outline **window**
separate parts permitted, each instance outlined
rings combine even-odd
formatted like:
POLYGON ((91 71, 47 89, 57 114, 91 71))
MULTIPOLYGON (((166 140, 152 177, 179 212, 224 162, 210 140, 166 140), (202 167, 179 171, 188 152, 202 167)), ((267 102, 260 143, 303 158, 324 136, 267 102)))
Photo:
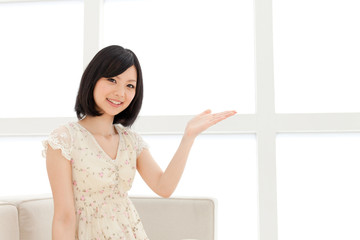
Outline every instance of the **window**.
POLYGON ((0 162, 0 196, 31 195, 46 193, 50 193, 51 191, 46 171, 45 158, 41 158, 42 145, 40 144, 44 137, 37 137, 31 136, 29 137, 0 137, 0 150, 2 154, 0 162))
POLYGON ((296 240, 305 239, 311 240, 324 239, 356 239, 360 237, 358 230, 360 210, 359 204, 360 198, 360 191, 358 185, 360 181, 360 151, 358 145, 360 138, 360 134, 356 133, 336 134, 309 134, 280 134, 277 138, 277 170, 278 186, 279 240, 292 239, 296 240))
POLYGON ((38 117, 68 117, 74 115, 73 111, 75 99, 82 72, 83 26, 83 5, 81 1, 68 1, 51 1, 16 3, 0 3, 0 27, 2 32, 1 37, 0 52, 1 78, 0 99, 2 112, 1 117, 11 118, 38 117))
POLYGON ((235 1, 231 0, 219 1, 209 0, 163 1, 156 0, 138 1, 108 1, 104 4, 104 46, 113 44, 120 45, 133 50, 137 55, 143 68, 145 92, 142 115, 186 115, 199 113, 206 109, 210 108, 216 111, 235 109, 240 113, 255 113, 255 105, 253 17, 253 1, 235 1))
POLYGON ((280 0, 274 0, 274 60, 276 103, 276 111, 280 113, 305 113, 328 112, 360 112, 360 96, 358 92, 360 85, 360 73, 358 69, 360 62, 360 32, 358 31, 360 19, 359 11, 360 7, 360 2, 352 0, 337 1, 313 0, 298 1, 280 0))
MULTIPOLYGON (((165 1, 157 0, 118 1, 114 0, 42 1, 18 3, 0 0, 0 25, 6 35, 2 40, 0 62, 4 68, 0 91, 1 112, 0 125, 0 150, 6 154, 0 161, 0 182, 10 182, 15 179, 14 187, 2 186, 0 195, 9 195, 18 191, 25 193, 50 192, 41 154, 41 139, 60 124, 75 120, 72 109, 82 67, 95 52, 104 45, 117 44, 134 50, 142 63, 145 82, 145 103, 139 119, 134 127, 151 146, 151 152, 164 169, 180 141, 180 136, 190 116, 208 108, 217 110, 236 109, 238 115, 214 127, 197 139, 182 180, 174 196, 210 196, 218 199, 218 239, 230 239, 235 235, 245 239, 275 240, 321 238, 332 240, 343 238, 360 238, 357 230, 359 193, 356 189, 359 153, 356 146, 359 141, 360 121, 357 67, 359 63, 358 2, 349 0, 342 1, 308 0, 304 1, 262 0, 246 1, 224 0, 165 1), (19 145, 30 148, 23 157, 14 157, 19 145), (29 32, 26 39, 9 35, 18 29, 29 32), (32 16, 37 10, 39 15, 50 13, 46 23, 32 16), (14 84, 12 72, 28 74, 14 84), (27 182, 22 185, 22 178, 28 178, 30 184, 43 190, 31 189, 27 182), (14 59, 17 45, 22 52, 22 58, 14 59), (213 178, 213 172, 221 173, 221 179, 213 178), (26 157, 36 161, 29 167, 26 157), (65 90, 67 98, 58 98, 65 90), (20 166, 34 170, 24 172, 20 166), (42 76, 38 76, 38 69, 42 69, 42 76), (40 59, 33 60, 34 52, 40 59), (17 18, 12 17, 16 7, 17 18), (201 172, 205 162, 208 168, 201 172), (217 165, 219 158, 224 165, 217 165), (46 78, 56 72, 54 78, 46 78), (21 66, 21 73, 15 66, 21 66)), ((130 193, 134 195, 153 194, 138 176, 130 193)))

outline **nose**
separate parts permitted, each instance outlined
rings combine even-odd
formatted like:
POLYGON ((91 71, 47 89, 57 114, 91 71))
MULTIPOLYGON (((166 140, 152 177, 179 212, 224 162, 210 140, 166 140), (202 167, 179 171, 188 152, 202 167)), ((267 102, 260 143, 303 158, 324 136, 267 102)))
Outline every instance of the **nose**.
POLYGON ((125 96, 125 87, 123 86, 119 86, 116 91, 116 96, 120 98, 120 100, 124 100, 125 96))

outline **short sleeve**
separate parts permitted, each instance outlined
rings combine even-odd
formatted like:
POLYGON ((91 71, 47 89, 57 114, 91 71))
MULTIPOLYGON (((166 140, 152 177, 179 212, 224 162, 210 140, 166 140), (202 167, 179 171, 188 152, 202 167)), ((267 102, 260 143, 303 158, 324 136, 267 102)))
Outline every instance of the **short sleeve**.
POLYGON ((134 140, 134 147, 136 151, 136 156, 138 157, 144 149, 148 149, 149 147, 149 146, 143 139, 139 134, 132 130, 128 128, 127 127, 126 131, 131 134, 134 140))
POLYGON ((71 160, 72 140, 69 130, 64 126, 62 126, 52 131, 48 138, 42 142, 44 149, 42 153, 43 157, 46 157, 46 153, 49 145, 55 150, 60 149, 62 154, 66 159, 71 160))

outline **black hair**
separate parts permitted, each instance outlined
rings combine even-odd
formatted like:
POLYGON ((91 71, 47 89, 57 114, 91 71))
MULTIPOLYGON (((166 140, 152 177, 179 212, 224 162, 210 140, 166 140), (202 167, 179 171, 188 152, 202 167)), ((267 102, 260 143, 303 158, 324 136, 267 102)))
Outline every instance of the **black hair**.
POLYGON ((136 68, 137 76, 137 81, 135 95, 132 101, 128 107, 114 117, 114 124, 120 123, 124 126, 131 126, 135 121, 141 109, 143 97, 143 82, 140 64, 136 56, 131 50, 115 45, 111 45, 100 50, 91 61, 86 68, 82 76, 76 100, 75 107, 76 115, 79 120, 83 118, 87 115, 92 116, 100 116, 103 114, 96 110, 96 105, 93 94, 95 86, 98 80, 103 77, 107 78, 114 77, 126 71, 129 67, 133 66, 136 68))

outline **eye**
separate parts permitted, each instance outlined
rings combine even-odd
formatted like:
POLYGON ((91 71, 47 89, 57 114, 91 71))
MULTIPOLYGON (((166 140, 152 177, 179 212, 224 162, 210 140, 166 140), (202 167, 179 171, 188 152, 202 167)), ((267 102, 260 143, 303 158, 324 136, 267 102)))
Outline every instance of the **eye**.
POLYGON ((128 84, 127 87, 134 89, 135 89, 135 85, 131 84, 128 84))
POLYGON ((108 78, 107 80, 113 83, 116 83, 116 80, 112 78, 108 78))

